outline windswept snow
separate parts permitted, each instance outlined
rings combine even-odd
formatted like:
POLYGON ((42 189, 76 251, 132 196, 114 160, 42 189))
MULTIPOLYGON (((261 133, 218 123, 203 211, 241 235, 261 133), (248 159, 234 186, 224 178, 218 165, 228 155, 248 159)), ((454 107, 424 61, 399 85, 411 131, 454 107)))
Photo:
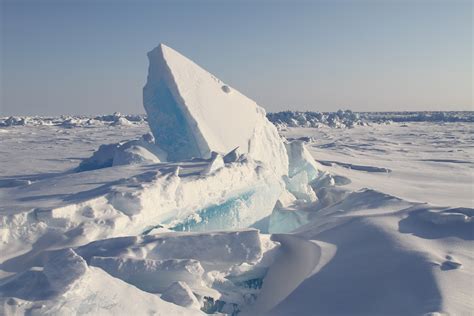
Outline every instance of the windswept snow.
POLYGON ((201 315, 206 314, 231 315, 468 315, 474 308, 471 297, 474 275, 472 243, 474 235, 472 112, 426 113, 281 112, 267 116, 278 128, 271 124, 260 106, 171 48, 161 45, 149 53, 150 66, 143 100, 148 117, 119 114, 90 117, 65 116, 58 118, 20 117, 0 118, 0 315, 201 315))

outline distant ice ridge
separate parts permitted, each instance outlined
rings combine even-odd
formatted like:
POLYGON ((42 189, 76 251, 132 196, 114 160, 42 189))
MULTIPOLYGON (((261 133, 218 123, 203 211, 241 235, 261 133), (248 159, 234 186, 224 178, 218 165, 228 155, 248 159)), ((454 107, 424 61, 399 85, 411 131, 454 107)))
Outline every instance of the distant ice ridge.
POLYGON ((380 122, 392 121, 395 122, 474 122, 474 111, 428 111, 416 112, 402 111, 400 112, 358 112, 361 118, 375 123, 380 122))
POLYGON ((114 114, 95 116, 74 116, 64 115, 55 117, 39 116, 20 116, 0 117, 0 127, 21 126, 53 126, 67 128, 84 127, 107 126, 126 126, 142 124, 146 122, 146 116, 144 115, 122 114, 118 112, 112 113, 114 114))
POLYGON ((354 112, 350 110, 338 110, 337 112, 287 111, 267 114, 268 119, 279 128, 294 127, 311 127, 316 128, 324 126, 335 128, 350 128, 356 126, 367 126, 371 124, 384 124, 394 122, 474 122, 474 111, 428 112, 354 112))
MULTIPOLYGON (((278 127, 320 127, 324 126, 336 128, 341 128, 357 126, 366 126, 370 124, 382 124, 394 122, 468 122, 474 122, 474 111, 446 111, 424 112, 353 112, 349 110, 339 110, 335 112, 291 111, 276 112, 267 114, 267 118, 278 127)), ((99 126, 122 126, 145 125, 147 120, 147 116, 143 114, 132 115, 130 114, 126 115, 117 112, 113 114, 97 116, 62 116, 54 117, 32 116, 18 116, 0 117, 0 127, 21 126, 47 126, 69 128, 81 127, 85 128, 99 126)), ((231 89, 226 85, 224 90, 231 89)))
POLYGON ((367 121, 361 119, 358 113, 355 113, 349 110, 344 111, 342 110, 338 110, 340 111, 327 113, 315 112, 286 111, 275 113, 269 113, 267 116, 270 121, 280 128, 291 127, 310 127, 317 128, 323 126, 327 126, 335 128, 340 128, 353 127, 360 124, 362 126, 367 125, 367 121))

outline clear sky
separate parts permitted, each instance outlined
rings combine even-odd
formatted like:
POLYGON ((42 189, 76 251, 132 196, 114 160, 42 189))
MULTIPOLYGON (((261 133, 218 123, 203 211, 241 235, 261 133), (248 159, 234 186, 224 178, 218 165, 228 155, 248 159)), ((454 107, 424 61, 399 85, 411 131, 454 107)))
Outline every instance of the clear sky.
POLYGON ((195 1, 31 0, 1 0, 1 94, 0 115, 100 114, 118 111, 126 113, 142 113, 142 88, 146 80, 147 64, 146 52, 162 42, 179 51, 221 79, 255 100, 269 111, 289 109, 324 111, 346 109, 371 111, 410 110, 473 110, 473 53, 472 49, 473 3, 469 0, 438 0, 308 1, 195 1))

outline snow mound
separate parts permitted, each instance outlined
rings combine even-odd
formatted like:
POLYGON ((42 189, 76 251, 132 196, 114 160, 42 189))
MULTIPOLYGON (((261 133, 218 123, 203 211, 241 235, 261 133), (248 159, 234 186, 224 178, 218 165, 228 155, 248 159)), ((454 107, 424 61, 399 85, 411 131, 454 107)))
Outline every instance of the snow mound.
MULTIPOLYGON (((108 274, 100 268, 89 267, 82 276, 70 287, 57 295, 30 298, 14 292, 10 289, 27 286, 24 279, 17 279, 10 281, 8 290, 0 286, 1 295, 0 302, 2 315, 135 315, 159 315, 163 316, 174 315, 206 315, 198 310, 186 308, 169 303, 161 299, 155 294, 145 292, 108 274)), ((48 282, 43 282, 34 290, 38 293, 44 293, 49 291, 48 282)), ((35 276, 38 282, 45 276, 41 271, 35 271, 29 275, 30 284, 35 276)), ((61 273, 63 277, 68 278, 67 274, 61 273)))
POLYGON ((75 171, 79 172, 99 169, 114 166, 122 165, 145 164, 154 164, 162 161, 166 161, 166 154, 155 145, 153 136, 149 134, 145 134, 140 139, 112 144, 108 144, 102 145, 94 152, 92 156, 83 160, 75 171))
POLYGON ((55 251, 49 254, 46 258, 46 263, 45 261, 43 272, 47 278, 51 287, 58 292, 62 292, 65 291, 74 285, 87 271, 87 265, 85 261, 71 249, 65 249, 63 250, 55 251))
MULTIPOLYGON (((258 230, 252 229, 243 230, 201 233, 185 233, 177 232, 148 235, 134 238, 130 237, 121 237, 96 241, 77 249, 78 253, 87 260, 93 257, 115 257, 130 250, 139 254, 142 259, 157 260, 161 262, 151 261, 147 263, 157 269, 161 266, 189 267, 195 264, 194 261, 183 261, 163 263, 162 260, 181 259, 197 260, 206 266, 240 264, 244 262, 252 263, 258 261, 262 255, 262 248, 258 230), (121 253, 116 253, 118 248, 121 253)), ((95 259, 97 262, 112 261, 115 259, 95 259)), ((129 262, 130 266, 137 266, 137 262, 129 262)), ((194 269, 198 275, 200 269, 197 265, 194 269)), ((119 266, 124 264, 114 263, 119 266)), ((144 261, 141 265, 147 265, 144 261)))
POLYGON ((442 211, 427 210, 427 211, 421 213, 420 217, 429 222, 435 224, 439 225, 450 224, 470 224, 473 229, 474 227, 474 210, 466 208, 453 208, 455 209, 450 209, 442 211))
MULTIPOLYGON (((1 252, 10 253, 20 244, 33 244, 40 238, 69 240, 75 244, 83 244, 96 239, 146 233, 159 226, 176 231, 207 231, 248 227, 271 214, 273 208, 283 188, 282 181, 261 164, 251 160, 243 160, 238 162, 229 164, 209 174, 203 175, 203 170, 207 168, 210 162, 206 161, 191 162, 179 164, 164 164, 125 166, 118 166, 86 172, 67 174, 35 182, 30 185, 10 188, 15 200, 3 199, 0 204, 1 209, 10 211, 0 217, 1 252), (40 200, 30 199, 33 191, 35 195, 50 196, 40 200), (23 206, 15 206, 18 201, 24 200, 23 206)), ((40 243, 37 247, 49 247, 47 243, 40 243)))
POLYGON ((321 166, 314 160, 306 148, 303 141, 297 140, 285 143, 289 159, 289 169, 288 176, 285 178, 287 190, 291 192, 298 199, 308 202, 313 202, 317 200, 317 197, 310 184, 323 174, 321 170, 321 166))
POLYGON ((184 281, 190 284, 200 285, 204 271, 199 262, 195 260, 183 259, 156 260, 150 259, 139 259, 116 257, 97 257, 93 256, 90 261, 90 265, 101 268, 110 274, 147 292, 156 293, 161 293, 175 281, 184 281))
POLYGON ((185 282, 179 281, 171 284, 161 296, 161 299, 184 307, 196 309, 200 308, 199 302, 189 287, 185 282))
POLYGON ((278 174, 282 175, 286 173, 288 163, 285 149, 276 129, 265 117, 265 111, 254 102, 234 89, 230 91, 231 87, 223 88, 222 82, 187 58, 167 46, 162 44, 147 54, 150 62, 147 82, 143 90, 144 106, 148 115, 149 125, 158 146, 167 152, 169 161, 176 161, 194 158, 209 158, 212 152, 225 154, 237 147, 254 159, 264 162, 278 174))

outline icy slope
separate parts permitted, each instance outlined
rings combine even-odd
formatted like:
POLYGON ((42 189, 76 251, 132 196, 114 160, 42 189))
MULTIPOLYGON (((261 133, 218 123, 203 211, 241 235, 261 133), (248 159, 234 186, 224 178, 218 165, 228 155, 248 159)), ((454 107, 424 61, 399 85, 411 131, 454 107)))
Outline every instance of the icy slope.
POLYGON ((258 299, 243 315, 381 315, 422 315, 428 313, 446 313, 467 316, 474 307, 470 296, 472 292, 472 282, 474 275, 472 251, 473 229, 473 209, 460 210, 413 204, 375 191, 366 190, 351 194, 342 201, 322 210, 309 212, 308 223, 289 235, 273 235, 273 239, 281 243, 282 251, 269 270, 258 299), (283 279, 281 271, 288 271, 283 279), (426 219, 432 216, 437 218, 432 221, 426 219), (296 255, 299 259, 293 260, 296 255))
POLYGON ((362 127, 349 130, 295 128, 284 132, 288 138, 305 138, 311 140, 308 146, 316 158, 321 157, 332 162, 322 167, 336 178, 346 179, 344 187, 314 187, 319 202, 309 208, 297 208, 283 216, 280 211, 278 224, 298 228, 290 235, 272 235, 273 239, 281 243, 281 250, 267 274, 257 301, 246 309, 242 315, 405 315, 444 314, 469 315, 474 307, 471 297, 474 278, 474 254, 472 248, 474 237, 474 211, 472 206, 472 139, 466 131, 472 127, 467 123, 446 126, 430 124, 415 124, 407 126, 385 125, 377 126, 374 132, 368 132, 362 127), (386 190, 408 199, 427 201, 444 206, 412 202, 380 192, 386 190), (376 172, 383 167, 392 172, 376 172))
POLYGON ((246 153, 254 159, 265 162, 281 175, 286 173, 288 164, 285 149, 275 127, 266 119, 264 109, 260 107, 253 101, 227 85, 185 57, 163 44, 148 53, 150 63, 147 83, 143 90, 144 106, 147 112, 150 128, 155 137, 157 145, 168 153, 168 159, 172 161, 190 159, 194 157, 201 158, 209 158, 212 151, 225 154, 238 147, 241 153, 246 153))

